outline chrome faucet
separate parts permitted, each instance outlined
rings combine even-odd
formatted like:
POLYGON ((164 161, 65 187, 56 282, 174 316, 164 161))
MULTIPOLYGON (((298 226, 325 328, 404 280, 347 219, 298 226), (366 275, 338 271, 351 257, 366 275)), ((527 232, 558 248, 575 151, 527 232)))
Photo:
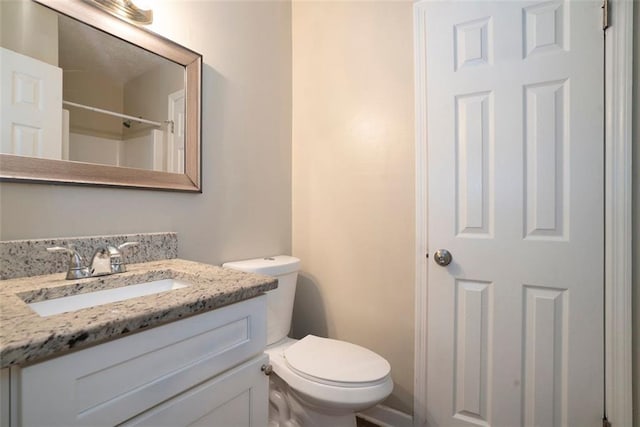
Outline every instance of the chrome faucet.
POLYGON ((123 259, 122 252, 127 249, 138 245, 138 242, 127 242, 117 247, 110 245, 98 249, 94 252, 90 269, 92 276, 98 276, 126 272, 126 265, 123 259))
POLYGON ((47 251, 53 253, 57 252, 61 252, 69 254, 69 262, 67 274, 66 279, 70 280, 91 277, 91 273, 89 269, 85 264, 83 257, 76 251, 72 244, 67 247, 68 248, 58 246, 54 247, 47 248, 47 251))
POLYGON ((99 248, 93 254, 91 265, 87 266, 83 258, 75 249, 71 244, 69 247, 56 247, 46 248, 50 252, 61 252, 69 254, 69 265, 66 278, 70 280, 126 272, 126 266, 122 254, 124 250, 138 245, 138 242, 127 242, 116 247, 111 245, 99 248))

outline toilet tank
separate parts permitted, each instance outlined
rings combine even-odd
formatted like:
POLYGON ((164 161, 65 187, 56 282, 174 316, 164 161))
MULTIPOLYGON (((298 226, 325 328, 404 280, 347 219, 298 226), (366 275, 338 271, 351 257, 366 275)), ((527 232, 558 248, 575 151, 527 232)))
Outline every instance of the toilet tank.
POLYGON ((286 337, 290 330, 296 286, 297 275, 300 264, 300 259, 291 256, 282 255, 276 256, 224 263, 222 267, 270 276, 278 277, 278 288, 267 292, 267 346, 275 343, 286 337))

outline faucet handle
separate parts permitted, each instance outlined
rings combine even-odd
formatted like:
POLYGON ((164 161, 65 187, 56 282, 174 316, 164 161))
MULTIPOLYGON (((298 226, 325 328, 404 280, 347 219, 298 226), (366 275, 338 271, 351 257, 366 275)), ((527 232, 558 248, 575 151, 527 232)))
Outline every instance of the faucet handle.
POLYGON ((111 264, 111 273, 121 273, 126 271, 126 265, 123 259, 122 253, 130 248, 138 246, 140 242, 127 242, 117 246, 119 247, 109 246, 108 249, 110 254, 111 264))
POLYGON ((139 242, 127 242, 118 246, 117 249, 119 251, 127 250, 127 249, 138 246, 139 244, 139 242))
POLYGON ((46 248, 48 252, 55 253, 65 253, 69 255, 69 262, 67 274, 65 279, 78 279, 83 278, 90 277, 90 271, 86 266, 83 258, 75 249, 71 244, 67 247, 58 246, 46 248))
POLYGON ((76 251, 71 247, 70 248, 59 246, 55 246, 53 247, 49 247, 45 249, 49 252, 53 252, 52 253, 58 252, 62 252, 72 254, 76 251))

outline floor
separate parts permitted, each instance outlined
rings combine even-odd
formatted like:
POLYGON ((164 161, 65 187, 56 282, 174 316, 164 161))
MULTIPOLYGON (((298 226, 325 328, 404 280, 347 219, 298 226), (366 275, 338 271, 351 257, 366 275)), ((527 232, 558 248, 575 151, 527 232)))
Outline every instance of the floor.
POLYGON ((357 427, 379 427, 378 425, 368 421, 358 417, 356 418, 357 422, 357 427))

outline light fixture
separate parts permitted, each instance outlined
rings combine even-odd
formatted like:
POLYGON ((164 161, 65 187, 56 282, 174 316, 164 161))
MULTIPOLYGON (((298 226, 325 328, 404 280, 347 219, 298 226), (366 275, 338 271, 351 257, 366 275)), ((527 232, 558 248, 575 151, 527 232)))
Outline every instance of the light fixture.
POLYGON ((147 25, 153 22, 153 10, 143 10, 139 8, 130 0, 84 0, 84 1, 100 8, 113 15, 126 20, 134 24, 138 24, 147 25))

